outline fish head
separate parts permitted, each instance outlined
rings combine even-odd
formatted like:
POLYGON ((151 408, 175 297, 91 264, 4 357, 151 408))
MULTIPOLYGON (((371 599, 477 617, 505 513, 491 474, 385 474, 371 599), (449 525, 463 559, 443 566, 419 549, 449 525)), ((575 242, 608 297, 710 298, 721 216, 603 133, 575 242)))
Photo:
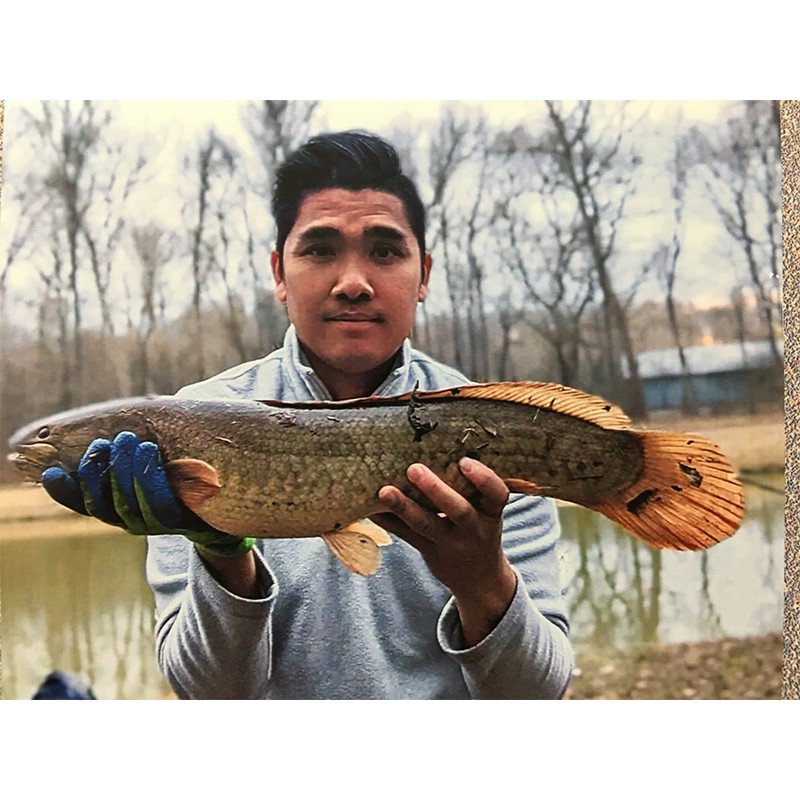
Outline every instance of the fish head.
POLYGON ((142 424, 137 421, 135 413, 140 398, 135 398, 129 401, 113 401, 85 406, 38 419, 20 428, 9 439, 7 460, 13 465, 24 480, 39 483, 43 471, 50 467, 57 466, 71 472, 76 469, 87 448, 93 440, 100 437, 111 438, 123 430, 130 430, 139 434, 143 433, 142 424))
POLYGON ((61 451, 66 450, 65 433, 62 427, 48 419, 43 418, 27 425, 17 431, 9 440, 9 454, 7 458, 25 480, 38 482, 44 469, 54 466, 62 466, 61 451))

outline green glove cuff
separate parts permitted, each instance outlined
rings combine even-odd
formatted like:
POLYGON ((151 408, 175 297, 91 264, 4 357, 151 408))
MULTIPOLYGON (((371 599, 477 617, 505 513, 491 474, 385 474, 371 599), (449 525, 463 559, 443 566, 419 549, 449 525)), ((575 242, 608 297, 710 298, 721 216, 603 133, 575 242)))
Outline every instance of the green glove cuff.
POLYGON ((181 532, 185 537, 194 543, 199 551, 215 557, 228 559, 242 557, 252 550, 255 544, 255 538, 249 537, 238 537, 219 532, 181 532))

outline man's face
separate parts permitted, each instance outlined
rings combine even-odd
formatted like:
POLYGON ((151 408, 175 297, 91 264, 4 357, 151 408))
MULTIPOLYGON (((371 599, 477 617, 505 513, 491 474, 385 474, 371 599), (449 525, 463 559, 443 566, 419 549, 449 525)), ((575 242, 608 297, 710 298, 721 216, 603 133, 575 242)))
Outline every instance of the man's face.
POLYGON ((282 271, 277 251, 272 253, 272 266, 276 284, 276 297, 287 304, 288 317, 295 325, 300 342, 323 380, 343 374, 354 377, 375 372, 394 356, 413 326, 416 304, 425 298, 430 267, 429 254, 422 259, 417 241, 409 225, 401 200, 392 194, 373 190, 326 189, 308 196, 301 204, 297 218, 285 242, 282 271))

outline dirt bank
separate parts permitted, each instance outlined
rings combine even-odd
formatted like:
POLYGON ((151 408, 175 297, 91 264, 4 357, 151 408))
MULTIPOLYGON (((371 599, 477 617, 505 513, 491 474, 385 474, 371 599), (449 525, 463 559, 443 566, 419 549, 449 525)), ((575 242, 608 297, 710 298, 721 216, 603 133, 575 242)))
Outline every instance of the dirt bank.
POLYGON ((783 636, 779 633, 740 639, 730 638, 709 642, 634 646, 630 650, 600 653, 578 652, 576 656, 576 671, 567 694, 567 699, 780 699, 782 692, 783 636))
POLYGON ((0 487, 0 540, 5 541, 44 539, 51 537, 63 538, 73 536, 121 534, 120 530, 93 518, 86 517, 73 512, 54 502, 40 486, 27 485, 9 485, 0 487))

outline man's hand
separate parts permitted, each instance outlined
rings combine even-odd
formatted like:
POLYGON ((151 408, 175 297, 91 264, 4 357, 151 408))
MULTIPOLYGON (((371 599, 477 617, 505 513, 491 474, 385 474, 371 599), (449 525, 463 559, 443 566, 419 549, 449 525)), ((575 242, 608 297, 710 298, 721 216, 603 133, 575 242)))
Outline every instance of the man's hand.
POLYGON ((452 591, 458 609, 466 644, 475 645, 491 632, 508 608, 516 589, 516 577, 503 551, 501 541, 503 509, 508 500, 509 490, 498 475, 479 461, 463 457, 459 464, 462 473, 478 489, 479 497, 473 504, 438 478, 431 470, 419 463, 408 467, 407 477, 428 499, 439 513, 424 508, 407 497, 397 487, 387 486, 380 489, 379 498, 391 513, 374 515, 372 519, 416 548, 421 554, 433 575, 452 591))

